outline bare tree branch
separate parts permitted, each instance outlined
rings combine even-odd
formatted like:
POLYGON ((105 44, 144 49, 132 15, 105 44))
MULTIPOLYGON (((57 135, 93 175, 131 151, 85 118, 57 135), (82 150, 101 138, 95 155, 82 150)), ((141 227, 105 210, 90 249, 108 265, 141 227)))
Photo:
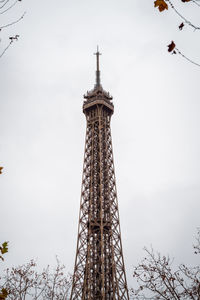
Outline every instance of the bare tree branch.
POLYGON ((0 59, 4 54, 7 50, 8 50, 12 43, 12 41, 10 41, 10 42, 3 51, 0 55, 0 59))
POLYGON ((22 16, 18 19, 17 20, 5 25, 1 26, 0 25, 0 30, 2 30, 2 29, 13 25, 17 23, 24 18, 24 17, 26 13, 25 11, 22 16))
MULTIPOLYGON (((6 1, 0 8, 1 9, 11 0, 6 0, 6 1)), ((5 1, 0 1, 3 3, 5 1)))
POLYGON ((0 14, 3 14, 9 10, 14 7, 19 0, 16 0, 13 4, 6 9, 4 11, 0 12, 0 14))
POLYGON ((200 7, 200 5, 197 1, 193 0, 190 1, 192 2, 198 6, 200 7))
POLYGON ((184 20, 184 22, 188 24, 190 26, 196 30, 200 30, 200 27, 195 25, 192 23, 181 14, 179 12, 175 7, 171 1, 169 0, 167 0, 165 1, 169 3, 171 7, 180 18, 184 20))
POLYGON ((185 59, 191 63, 199 67, 200 67, 200 64, 198 63, 197 63, 186 56, 177 48, 174 49, 177 51, 178 55, 179 54, 185 59))
MULTIPOLYGON (((200 300, 200 265, 193 267, 188 267, 182 263, 177 270, 173 271, 173 260, 168 256, 163 256, 159 253, 155 253, 152 248, 149 250, 145 247, 146 256, 137 267, 134 267, 134 272, 133 276, 136 280, 138 284, 138 288, 132 289, 131 293, 134 300, 141 300, 148 299, 155 300, 159 299, 168 300, 190 300, 188 299, 196 300, 200 300)), ((197 243, 194 247, 196 253, 200 253, 200 230, 198 230, 197 243)))
POLYGON ((55 269, 51 273, 49 266, 44 269, 41 274, 36 271, 36 262, 33 260, 26 264, 6 270, 0 282, 0 289, 5 288, 8 292, 7 300, 26 300, 30 299, 35 300, 68 300, 69 291, 71 286, 71 277, 65 275, 65 266, 60 264, 59 260, 57 258, 57 265, 55 269))
POLYGON ((9 38, 10 40, 9 44, 7 46, 0 55, 0 59, 1 58, 11 45, 15 39, 15 41, 17 41, 19 37, 19 35, 15 35, 15 36, 9 38))

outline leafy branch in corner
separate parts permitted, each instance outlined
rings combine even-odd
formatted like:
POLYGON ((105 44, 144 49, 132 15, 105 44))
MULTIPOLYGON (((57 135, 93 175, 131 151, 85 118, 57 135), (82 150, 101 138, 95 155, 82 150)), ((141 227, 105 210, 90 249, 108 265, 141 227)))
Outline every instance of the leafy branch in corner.
POLYGON ((0 247, 0 254, 1 252, 0 258, 3 262, 4 260, 3 255, 8 252, 8 242, 6 242, 2 243, 2 245, 0 247))
MULTIPOLYGON (((1 252, 0 258, 3 262, 4 260, 4 259, 3 255, 8 252, 8 242, 4 242, 0 247, 0 254, 1 252)), ((0 300, 5 300, 7 298, 8 294, 8 290, 4 287, 0 288, 0 300)))
MULTIPOLYGON (((159 11, 162 12, 166 10, 168 10, 169 6, 182 20, 182 21, 178 27, 181 32, 186 24, 187 25, 191 27, 196 31, 196 30, 200 30, 200 26, 194 25, 189 19, 185 17, 178 11, 174 5, 171 0, 157 0, 155 1, 154 2, 154 7, 158 8, 159 11)), ((172 41, 171 44, 168 45, 168 52, 170 52, 173 54, 178 54, 191 63, 195 65, 200 67, 200 63, 198 63, 189 58, 178 49, 174 41, 172 41)), ((180 0, 181 2, 186 3, 190 2, 200 7, 200 3, 198 3, 198 0, 180 0)))

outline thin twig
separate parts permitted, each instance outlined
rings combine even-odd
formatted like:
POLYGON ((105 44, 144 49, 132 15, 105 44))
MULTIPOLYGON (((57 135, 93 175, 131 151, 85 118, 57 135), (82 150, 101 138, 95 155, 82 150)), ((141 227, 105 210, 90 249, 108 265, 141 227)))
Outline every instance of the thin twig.
POLYGON ((200 27, 196 26, 189 21, 177 11, 177 10, 174 6, 172 2, 170 0, 166 0, 168 3, 169 1, 169 3, 171 7, 179 17, 183 19, 185 22, 186 23, 190 26, 194 28, 196 30, 200 30, 200 27))
MULTIPOLYGON (((11 0, 6 0, 6 1, 0 8, 1 9, 11 0)), ((4 1, 3 0, 3 2, 4 2, 4 1)))
POLYGON ((23 18, 26 13, 25 11, 22 16, 20 18, 13 22, 2 26, 1 25, 0 29, 8 27, 13 25, 17 23, 22 19, 23 19, 23 18))
POLYGON ((200 64, 197 63, 187 57, 177 48, 174 49, 177 51, 178 55, 179 54, 188 61, 193 64, 199 67, 200 67, 200 64))
POLYGON ((10 43, 8 45, 3 51, 0 55, 0 59, 1 58, 11 45, 13 41, 10 41, 10 43))
POLYGON ((192 0, 190 1, 192 2, 198 6, 200 7, 200 4, 198 3, 196 2, 198 1, 192 0))
POLYGON ((16 0, 12 5, 5 10, 1 12, 0 13, 1 14, 2 14, 6 12, 16 5, 16 3, 20 0, 16 0))

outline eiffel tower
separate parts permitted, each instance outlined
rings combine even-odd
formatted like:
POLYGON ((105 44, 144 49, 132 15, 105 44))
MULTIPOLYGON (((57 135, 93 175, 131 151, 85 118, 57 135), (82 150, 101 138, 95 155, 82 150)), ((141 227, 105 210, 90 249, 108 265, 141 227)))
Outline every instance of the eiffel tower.
POLYGON ((86 117, 87 127, 86 134, 82 184, 77 246, 72 286, 70 300, 129 300, 122 247, 120 226, 114 167, 112 145, 110 123, 114 108, 110 94, 103 89, 100 81, 99 58, 101 54, 97 47, 96 58, 97 69, 96 72, 96 82, 94 88, 84 95, 83 112, 86 117))

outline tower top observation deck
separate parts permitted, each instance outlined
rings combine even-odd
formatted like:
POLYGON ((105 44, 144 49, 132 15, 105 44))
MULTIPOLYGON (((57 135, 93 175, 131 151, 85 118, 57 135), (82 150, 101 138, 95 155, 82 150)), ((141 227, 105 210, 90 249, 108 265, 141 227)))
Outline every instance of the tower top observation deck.
POLYGON ((84 95, 84 99, 86 99, 83 104, 83 110, 84 114, 88 109, 91 109, 95 104, 95 106, 99 104, 101 105, 105 105, 113 114, 114 108, 114 106, 111 100, 113 99, 111 95, 103 89, 100 79, 99 57, 102 54, 99 52, 98 45, 97 47, 97 52, 93 54, 96 55, 96 81, 93 89, 89 91, 84 95))

